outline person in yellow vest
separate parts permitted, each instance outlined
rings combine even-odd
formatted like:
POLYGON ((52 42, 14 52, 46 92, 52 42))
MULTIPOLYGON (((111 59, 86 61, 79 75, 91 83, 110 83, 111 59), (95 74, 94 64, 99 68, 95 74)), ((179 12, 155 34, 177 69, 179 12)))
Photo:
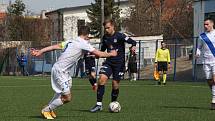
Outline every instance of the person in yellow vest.
POLYGON ((168 68, 170 68, 170 53, 168 49, 166 48, 166 44, 165 42, 161 42, 161 48, 158 49, 156 53, 155 62, 155 67, 156 69, 159 73, 159 75, 157 79, 159 85, 161 85, 160 75, 161 76, 162 74, 163 78, 163 85, 166 85, 166 81, 168 68))

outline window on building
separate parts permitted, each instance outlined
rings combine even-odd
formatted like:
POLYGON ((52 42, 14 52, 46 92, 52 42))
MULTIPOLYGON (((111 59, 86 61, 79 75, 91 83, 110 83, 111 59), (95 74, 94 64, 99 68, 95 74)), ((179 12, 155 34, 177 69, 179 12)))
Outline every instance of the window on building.
POLYGON ((78 31, 81 26, 85 26, 85 20, 84 19, 80 19, 77 21, 77 25, 78 31))

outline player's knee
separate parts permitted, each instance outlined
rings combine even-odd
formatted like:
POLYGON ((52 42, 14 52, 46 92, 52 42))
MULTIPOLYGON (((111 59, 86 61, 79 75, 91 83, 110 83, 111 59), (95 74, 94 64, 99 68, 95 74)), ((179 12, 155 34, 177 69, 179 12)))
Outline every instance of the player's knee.
POLYGON ((91 77, 96 78, 96 73, 95 72, 91 72, 91 77))
POLYGON ((102 74, 101 73, 98 83, 100 85, 105 85, 106 82, 108 78, 106 75, 102 74))

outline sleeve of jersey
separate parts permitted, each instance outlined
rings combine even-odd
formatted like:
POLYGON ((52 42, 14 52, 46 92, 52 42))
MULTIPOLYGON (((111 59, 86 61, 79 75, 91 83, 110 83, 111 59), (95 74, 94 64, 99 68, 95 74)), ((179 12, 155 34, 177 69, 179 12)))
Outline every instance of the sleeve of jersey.
POLYGON ((61 49, 65 49, 66 46, 68 42, 69 41, 65 41, 60 43, 61 49))
POLYGON ((167 61, 170 65, 170 53, 168 49, 168 52, 167 61))
POLYGON ((108 48, 107 47, 104 41, 102 41, 101 46, 101 51, 104 51, 108 48))
POLYGON ((91 52, 95 50, 95 49, 91 44, 87 43, 84 44, 84 43, 80 45, 81 47, 81 49, 91 52))
POLYGON ((132 44, 132 46, 136 46, 136 41, 132 39, 124 34, 121 35, 124 40, 129 44, 132 44))
POLYGON ((158 57, 158 51, 160 50, 157 50, 155 56, 155 63, 157 63, 158 57))

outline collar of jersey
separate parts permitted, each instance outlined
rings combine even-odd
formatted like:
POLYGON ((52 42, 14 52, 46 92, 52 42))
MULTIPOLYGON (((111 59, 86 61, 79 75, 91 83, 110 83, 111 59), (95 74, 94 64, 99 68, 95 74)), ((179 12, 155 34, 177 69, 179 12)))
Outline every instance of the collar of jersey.
POLYGON ((77 40, 88 43, 88 41, 83 39, 79 37, 77 37, 77 40))

